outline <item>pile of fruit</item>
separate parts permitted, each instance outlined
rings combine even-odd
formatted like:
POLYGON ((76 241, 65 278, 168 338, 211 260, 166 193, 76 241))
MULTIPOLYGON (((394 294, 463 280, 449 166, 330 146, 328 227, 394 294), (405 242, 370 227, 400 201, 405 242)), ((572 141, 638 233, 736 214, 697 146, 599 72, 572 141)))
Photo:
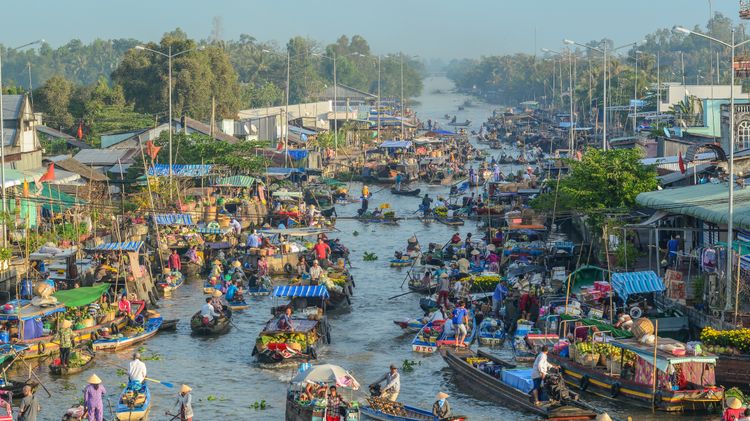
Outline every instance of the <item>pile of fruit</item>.
POLYGON ((447 217, 448 210, 447 207, 443 206, 441 206, 434 208, 433 211, 435 215, 441 218, 443 218, 447 217))
POLYGON ((292 348, 298 348, 301 350, 305 350, 308 345, 308 336, 310 339, 310 344, 314 344, 316 336, 315 332, 310 332, 310 334, 290 332, 281 332, 273 334, 264 334, 259 336, 257 340, 258 349, 265 349, 268 343, 284 343, 289 345, 298 344, 292 348))
POLYGON ((471 291, 474 292, 490 292, 494 290, 497 284, 501 279, 499 275, 482 275, 480 276, 474 276, 471 291))
POLYGON ((719 330, 709 327, 705 327, 700 335, 700 340, 705 345, 704 349, 709 352, 719 354, 737 355, 750 353, 750 329, 723 330, 719 330))

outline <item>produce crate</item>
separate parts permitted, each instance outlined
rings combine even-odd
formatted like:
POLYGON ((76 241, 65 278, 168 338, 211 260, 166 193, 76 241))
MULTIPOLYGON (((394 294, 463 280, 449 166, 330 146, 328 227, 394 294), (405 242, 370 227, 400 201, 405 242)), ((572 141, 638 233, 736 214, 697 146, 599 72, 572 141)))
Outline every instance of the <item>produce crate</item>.
POLYGON ((596 366, 599 360, 600 354, 590 353, 586 354, 583 354, 579 355, 579 363, 586 367, 588 367, 592 368, 596 366))
POLYGON ((607 372, 616 375, 620 375, 622 370, 622 365, 621 367, 620 361, 613 361, 612 359, 608 358, 607 357, 606 364, 607 372))

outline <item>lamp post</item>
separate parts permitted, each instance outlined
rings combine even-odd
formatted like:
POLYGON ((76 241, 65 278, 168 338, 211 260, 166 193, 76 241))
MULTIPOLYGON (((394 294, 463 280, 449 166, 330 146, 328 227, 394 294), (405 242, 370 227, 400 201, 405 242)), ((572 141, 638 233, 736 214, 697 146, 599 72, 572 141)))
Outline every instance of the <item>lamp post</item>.
POLYGON ((172 191, 173 169, 172 136, 173 132, 172 127, 173 123, 172 110, 172 60, 174 58, 192 51, 199 50, 203 50, 205 46, 200 46, 185 50, 172 54, 172 47, 170 43, 168 47, 168 53, 164 53, 160 51, 152 49, 142 45, 138 45, 134 47, 136 50, 147 51, 160 55, 168 59, 168 86, 169 128, 168 132, 169 138, 168 144, 169 162, 169 173, 170 195, 170 201, 172 198, 172 191))
MULTIPOLYGON (((608 50, 606 42, 603 42, 601 48, 591 46, 579 43, 569 39, 564 39, 562 43, 570 45, 575 45, 602 53, 603 57, 603 69, 602 73, 603 91, 603 132, 602 149, 606 151, 608 146, 607 139, 607 78, 608 80, 607 58, 608 50)), ((638 44, 638 42, 635 42, 627 44, 611 49, 612 52, 628 47, 633 46, 638 44)))
POLYGON ((634 88, 634 92, 633 115, 633 135, 636 136, 637 134, 637 119, 638 95, 637 91, 638 87, 638 57, 642 52, 638 50, 634 51, 635 61, 635 65, 634 88))
MULTIPOLYGON (((571 152, 574 150, 575 142, 573 121, 574 109, 573 84, 573 69, 572 50, 568 48, 569 64, 569 131, 569 143, 568 147, 571 152)), ((547 53, 551 53, 560 55, 562 54, 558 52, 547 48, 542 48, 541 51, 547 53)))
MULTIPOLYGON (((338 131, 337 116, 336 107, 338 98, 337 95, 337 70, 336 65, 337 57, 334 50, 331 56, 323 55, 325 54, 313 53, 312 55, 331 60, 333 64, 333 71, 334 93, 334 103, 333 107, 334 115, 334 148, 337 149, 338 145, 338 131)), ((341 56, 342 57, 347 57, 357 55, 361 55, 361 53, 357 52, 341 56)))
MULTIPOLYGON (((380 143, 380 125, 381 119, 380 121, 381 97, 381 57, 379 54, 377 57, 378 85, 377 86, 377 111, 378 109, 377 118, 377 122, 378 126, 377 131, 377 138, 380 143)), ((364 58, 368 58, 371 57, 360 53, 355 53, 356 56, 364 58)))
MULTIPOLYGON (((2 184, 1 194, 2 204, 2 211, 4 215, 7 211, 6 194, 5 183, 6 183, 4 167, 5 167, 5 159, 4 146, 5 142, 4 129, 3 99, 2 68, 2 53, 0 50, 0 177, 2 184)), ((15 51, 30 46, 43 43, 45 39, 41 39, 13 48, 6 49, 9 51, 15 51)), ((3 244, 5 244, 6 239, 4 234, 5 226, 3 223, 3 244)))
MULTIPOLYGON (((284 159, 285 167, 287 163, 288 149, 288 133, 289 129, 288 118, 289 96, 290 86, 290 53, 287 47, 286 59, 287 63, 286 68, 285 100, 284 119, 284 124, 285 126, 283 139, 284 143, 284 149, 285 155, 284 159)), ((266 49, 261 49, 262 52, 271 54, 282 55, 282 54, 277 52, 266 49)))
POLYGON ((720 44, 730 49, 731 53, 730 76, 730 106, 729 117, 730 121, 729 125, 730 129, 728 170, 729 174, 728 222, 727 227, 727 266, 726 268, 727 280, 725 288, 726 299, 725 306, 725 311, 730 311, 732 308, 732 301, 731 297, 732 289, 733 222, 734 180, 734 149, 735 143, 734 104, 734 94, 735 76, 733 66, 736 48, 749 43, 750 39, 743 41, 739 43, 735 43, 735 29, 731 30, 731 42, 728 43, 707 35, 678 26, 673 29, 679 33, 701 37, 720 44))

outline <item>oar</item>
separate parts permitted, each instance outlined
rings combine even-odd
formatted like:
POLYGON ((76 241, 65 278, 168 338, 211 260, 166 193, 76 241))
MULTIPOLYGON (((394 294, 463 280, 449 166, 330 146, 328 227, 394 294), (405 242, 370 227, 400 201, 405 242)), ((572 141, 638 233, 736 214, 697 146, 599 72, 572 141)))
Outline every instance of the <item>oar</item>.
POLYGON ((28 367, 30 374, 34 376, 34 378, 38 381, 40 386, 44 389, 50 399, 52 397, 51 393, 49 391, 41 380, 36 374, 31 367, 23 358, 19 358, 19 354, 14 350, 16 349, 11 348, 11 349, 15 356, 15 359, 17 359, 23 362, 26 367, 28 367))
POLYGON ((402 296, 416 292, 417 291, 408 291, 408 292, 393 296, 388 298, 388 300, 389 300, 402 296))
MULTIPOLYGON (((148 381, 162 385, 169 388, 173 388, 174 384, 169 382, 157 380, 155 379, 146 377, 145 380, 148 381)), ((120 370, 127 371, 126 369, 116 364, 105 361, 99 361, 101 362, 112 367, 116 368, 120 370)))

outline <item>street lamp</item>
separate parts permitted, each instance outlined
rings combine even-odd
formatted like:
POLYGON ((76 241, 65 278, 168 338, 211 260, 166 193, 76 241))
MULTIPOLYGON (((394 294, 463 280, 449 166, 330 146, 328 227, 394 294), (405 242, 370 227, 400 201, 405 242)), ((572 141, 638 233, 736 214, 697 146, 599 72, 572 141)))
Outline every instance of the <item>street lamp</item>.
POLYGON ((168 59, 168 87, 169 119, 169 128, 168 132, 169 136, 169 143, 168 147, 169 157, 169 171, 170 193, 170 199, 172 199, 172 192, 171 185, 172 187, 173 167, 172 138, 172 126, 173 122, 172 113, 172 59, 178 56, 197 50, 203 50, 205 46, 199 46, 172 54, 172 47, 170 43, 168 47, 168 53, 164 53, 160 51, 152 49, 142 45, 138 45, 134 47, 136 50, 147 51, 160 55, 168 59))
POLYGON ((679 33, 701 37, 720 44, 731 49, 731 62, 730 67, 731 71, 730 92, 730 125, 729 155, 728 170, 730 179, 729 184, 727 243, 727 265, 726 269, 727 277, 727 281, 725 289, 726 298, 725 311, 731 310, 732 275, 733 233, 733 216, 734 208, 733 204, 734 194, 734 156, 735 136, 734 113, 734 95, 735 75, 733 67, 736 48, 749 43, 750 39, 743 41, 739 43, 735 43, 735 32, 734 27, 731 32, 731 42, 728 43, 699 32, 693 31, 683 27, 677 26, 672 30, 679 33))
POLYGON ((638 56, 643 52, 639 50, 634 51, 635 61, 635 67, 634 88, 634 92, 633 115, 633 135, 636 136, 637 134, 637 119, 638 95, 637 91, 638 87, 638 56))
MULTIPOLYGON (((607 66, 607 55, 608 51, 606 42, 602 42, 602 47, 600 48, 595 47, 579 43, 569 39, 564 39, 562 43, 570 45, 575 45, 595 51, 599 52, 603 54, 603 70, 602 74, 603 86, 603 135, 602 146, 603 150, 607 151, 607 75, 608 71, 607 66)), ((628 47, 633 46, 638 44, 638 42, 635 42, 627 44, 611 49, 612 52, 628 47)))
MULTIPOLYGON (((288 122, 289 118, 288 113, 289 102, 290 80, 290 54, 288 46, 287 51, 286 58, 287 58, 285 98, 284 123, 285 123, 284 140, 284 148, 285 152, 284 163, 286 168, 287 163, 288 151, 288 138, 289 126, 288 122)), ((266 49, 262 49, 261 52, 267 53, 281 55, 280 53, 266 49)))
MULTIPOLYGON (((3 103, 2 67, 2 51, 0 51, 0 177, 2 184, 1 194, 2 204, 2 211, 4 215, 7 209, 5 189, 5 159, 4 146, 5 142, 4 129, 4 119, 2 103, 3 103)), ((45 39, 41 39, 13 48, 6 49, 9 51, 15 51, 30 46, 43 43, 45 39)), ((3 244, 5 244, 6 239, 4 234, 5 230, 5 224, 3 224, 3 244)))
MULTIPOLYGON (((381 140, 380 129, 381 121, 381 55, 378 55, 377 58, 378 82, 377 93, 377 122, 378 126, 377 131, 377 138, 379 143, 381 140)), ((366 58, 371 57, 360 53, 354 53, 359 57, 366 58)))
MULTIPOLYGON (((573 67, 572 50, 568 48, 569 64, 569 143, 568 147, 571 152, 575 149, 575 142, 573 122, 574 108, 573 85, 573 67)), ((542 48, 541 51, 547 53, 551 53, 559 55, 563 55, 556 51, 546 48, 542 48)))

